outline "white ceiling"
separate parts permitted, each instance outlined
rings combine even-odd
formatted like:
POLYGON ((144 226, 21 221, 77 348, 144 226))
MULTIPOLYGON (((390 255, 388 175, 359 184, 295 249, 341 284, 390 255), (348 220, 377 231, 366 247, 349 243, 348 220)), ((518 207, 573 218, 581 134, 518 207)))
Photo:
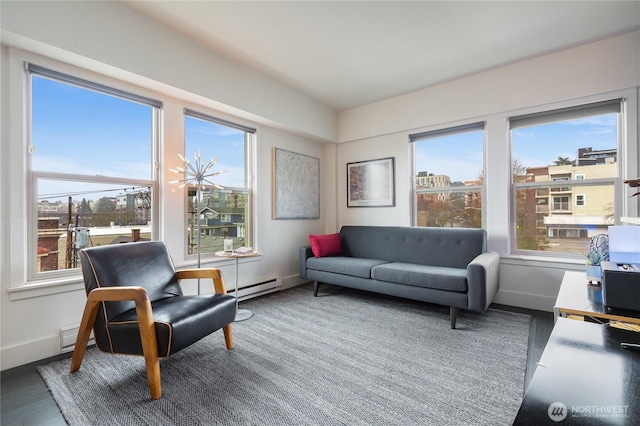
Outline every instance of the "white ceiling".
POLYGON ((290 1, 125 1, 121 4, 179 31, 217 53, 245 64, 286 84, 339 111, 359 106, 514 62, 640 29, 640 1, 290 1))

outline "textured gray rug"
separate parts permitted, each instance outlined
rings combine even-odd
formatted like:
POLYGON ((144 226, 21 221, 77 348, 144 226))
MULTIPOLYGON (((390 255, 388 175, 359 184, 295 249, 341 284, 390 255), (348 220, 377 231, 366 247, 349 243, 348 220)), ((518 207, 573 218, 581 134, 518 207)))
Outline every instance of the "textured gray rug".
POLYGON ((90 348, 80 370, 72 375, 68 372, 70 360, 59 361, 38 368, 68 423, 74 425, 442 425, 509 425, 516 416, 523 390, 530 316, 491 310, 484 315, 460 312, 457 331, 449 329, 448 308, 327 286, 321 290, 322 296, 314 298, 308 285, 241 303, 241 307, 254 310, 254 318, 233 325, 235 350, 225 350, 222 332, 217 332, 161 363, 163 394, 160 400, 150 401, 143 359, 139 357, 107 355, 90 348))

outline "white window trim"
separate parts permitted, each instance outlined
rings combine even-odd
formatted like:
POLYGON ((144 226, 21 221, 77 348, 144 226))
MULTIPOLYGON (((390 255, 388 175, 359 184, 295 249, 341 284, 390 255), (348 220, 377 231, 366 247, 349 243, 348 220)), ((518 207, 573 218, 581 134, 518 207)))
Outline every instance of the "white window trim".
MULTIPOLYGON (((257 200, 256 176, 257 172, 257 140, 261 130, 260 126, 253 124, 239 118, 192 103, 184 102, 179 119, 181 123, 183 136, 185 132, 185 111, 197 111, 201 116, 214 118, 214 123, 225 125, 224 122, 232 124, 240 131, 244 128, 254 131, 245 133, 247 140, 245 166, 246 180, 247 187, 224 187, 228 190, 249 190, 249 205, 245 221, 247 225, 245 229, 246 235, 250 235, 250 240, 254 250, 259 251, 260 246, 258 229, 257 200)), ((182 251, 183 260, 175 266, 179 267, 196 265, 197 254, 188 254, 186 238, 182 238, 184 245, 182 251)), ((188 204, 188 191, 185 189, 182 195, 181 219, 185 233, 188 228, 188 216, 186 212, 188 204)), ((216 257, 214 253, 201 253, 201 263, 219 263, 229 259, 216 257)), ((186 140, 183 139, 181 147, 174 147, 183 155, 189 155, 185 151, 186 140)), ((174 179, 176 175, 170 173, 170 180, 174 179)), ((253 260, 259 260, 262 256, 255 256, 253 260)))
POLYGON ((486 230, 487 224, 487 205, 486 188, 487 184, 486 179, 483 185, 466 186, 462 187, 432 188, 416 189, 416 176, 419 170, 416 170, 415 159, 416 154, 415 147, 419 141, 412 141, 410 136, 425 133, 437 133, 442 132, 442 136, 446 136, 447 130, 476 125, 481 122, 484 122, 483 131, 483 141, 482 145, 483 153, 483 161, 482 168, 486 171, 487 159, 487 131, 488 121, 480 119, 465 120, 449 123, 445 126, 441 125, 432 126, 421 128, 406 134, 406 140, 409 141, 410 175, 409 177, 411 198, 410 209, 410 220, 411 226, 415 227, 418 219, 417 208, 417 195, 427 193, 453 193, 480 192, 482 203, 482 228, 486 230))
POLYGON ((576 206, 585 206, 586 204, 586 198, 585 194, 576 194, 575 203, 576 206), (578 202, 580 198, 582 200, 582 204, 579 204, 578 202))
MULTIPOLYGON (((621 113, 619 114, 618 127, 619 134, 618 141, 618 155, 619 175, 624 179, 629 179, 639 174, 640 150, 638 146, 638 93, 635 88, 630 88, 564 101, 557 102, 505 112, 503 117, 508 122, 510 117, 547 111, 581 104, 585 104, 617 98, 623 99, 621 113)), ((542 252, 522 251, 515 248, 515 236, 514 185, 513 180, 510 185, 509 206, 510 225, 508 229, 509 237, 509 253, 500 255, 502 259, 513 259, 527 262, 540 260, 545 262, 560 263, 570 262, 583 265, 583 260, 573 255, 561 253, 554 253, 552 257, 542 252)), ((615 219, 615 224, 620 224, 620 217, 638 217, 640 212, 640 200, 634 200, 627 196, 631 192, 620 186, 621 179, 616 178, 615 193, 622 195, 615 198, 615 211, 620 213, 615 219)), ((510 133, 508 131, 507 145, 510 153, 512 144, 510 133)), ((582 180, 566 182, 565 186, 574 182, 585 182, 582 180)), ((511 162, 511 155, 509 155, 509 162, 511 162)))
MULTIPOLYGON (((261 128, 260 124, 217 110, 217 102, 199 98, 194 95, 121 70, 109 70, 104 74, 104 66, 89 62, 84 69, 85 62, 63 62, 10 46, 6 64, 8 84, 8 106, 5 115, 4 129, 11 143, 2 146, 2 158, 3 176, 12 176, 11 185, 3 184, 1 191, 7 204, 2 211, 2 219, 11 224, 6 232, 0 231, 3 250, 3 278, 9 283, 6 289, 10 300, 18 300, 76 291, 84 291, 83 279, 79 270, 68 276, 61 276, 39 281, 30 281, 28 275, 29 266, 27 245, 28 241, 27 197, 29 172, 27 168, 27 142, 30 124, 24 121, 27 109, 25 61, 33 63, 84 79, 162 101, 164 108, 159 111, 157 133, 159 144, 153 166, 158 176, 157 193, 155 197, 157 220, 153 225, 158 239, 165 241, 173 253, 187 253, 182 229, 186 229, 184 206, 180 206, 180 196, 176 197, 167 183, 176 177, 166 171, 176 164, 177 154, 183 152, 183 139, 181 134, 184 108, 198 110, 226 120, 257 129, 247 153, 248 187, 252 188, 249 215, 245 220, 253 226, 246 231, 251 233, 254 247, 259 247, 260 235, 256 205, 258 197, 256 185, 257 163, 257 142, 261 128), (185 226, 178 232, 168 225, 185 220, 185 226), (93 65, 100 73, 89 70, 93 65), (163 169, 158 168, 162 159, 163 169)), ((174 257, 176 268, 192 267, 196 261, 183 255, 174 257)), ((212 258, 202 262, 218 265, 230 264, 228 259, 212 258)), ((261 261, 262 255, 239 262, 244 263, 261 261)))
MULTIPOLYGON (((133 93, 140 93, 156 99, 159 95, 142 87, 130 84, 125 81, 99 74, 19 49, 11 47, 9 51, 8 79, 10 88, 9 97, 9 139, 12 143, 8 159, 8 174, 14 178, 8 188, 10 226, 4 241, 12 249, 6 251, 6 261, 9 266, 8 278, 10 283, 8 289, 11 300, 15 300, 83 289, 82 277, 80 268, 41 274, 35 274, 35 264, 31 265, 30 250, 36 246, 37 232, 30 224, 31 219, 38 220, 34 215, 32 201, 36 196, 33 192, 33 175, 30 168, 30 131, 31 127, 29 75, 25 70, 25 62, 31 62, 73 76, 133 93)), ((160 131, 160 110, 153 120, 153 139, 152 180, 159 182, 158 162, 160 131)), ((152 235, 158 239, 162 212, 159 207, 158 184, 152 185, 156 221, 152 221, 152 235)), ((40 177, 46 175, 39 172, 40 177)), ((54 175, 46 173, 47 177, 54 175)), ((144 181, 147 187, 149 181, 144 181)))

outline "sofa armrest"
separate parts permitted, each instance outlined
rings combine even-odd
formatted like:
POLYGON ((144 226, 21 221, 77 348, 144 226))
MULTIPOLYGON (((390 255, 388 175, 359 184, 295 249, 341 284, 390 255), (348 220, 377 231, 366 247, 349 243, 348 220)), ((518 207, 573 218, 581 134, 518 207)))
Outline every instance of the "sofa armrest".
POLYGON ((306 263, 307 259, 314 256, 310 246, 304 246, 299 249, 299 275, 301 279, 307 279, 306 270, 306 263))
POLYGON ((488 251, 481 254, 472 260, 467 267, 468 295, 469 310, 480 312, 485 312, 491 303, 499 287, 499 264, 500 258, 497 252, 488 251))

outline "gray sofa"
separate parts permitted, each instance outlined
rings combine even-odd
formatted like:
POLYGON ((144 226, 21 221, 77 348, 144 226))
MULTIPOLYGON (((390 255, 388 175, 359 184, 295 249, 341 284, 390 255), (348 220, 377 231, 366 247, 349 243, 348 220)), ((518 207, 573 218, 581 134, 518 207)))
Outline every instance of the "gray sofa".
POLYGON ((450 307, 450 326, 455 328, 458 311, 464 309, 485 313, 499 287, 499 254, 486 250, 486 231, 481 229, 405 227, 385 226, 343 226, 339 232, 341 247, 340 255, 315 257, 310 246, 301 247, 299 251, 300 278, 314 281, 314 296, 317 296, 319 284, 326 283, 442 305, 450 307))

